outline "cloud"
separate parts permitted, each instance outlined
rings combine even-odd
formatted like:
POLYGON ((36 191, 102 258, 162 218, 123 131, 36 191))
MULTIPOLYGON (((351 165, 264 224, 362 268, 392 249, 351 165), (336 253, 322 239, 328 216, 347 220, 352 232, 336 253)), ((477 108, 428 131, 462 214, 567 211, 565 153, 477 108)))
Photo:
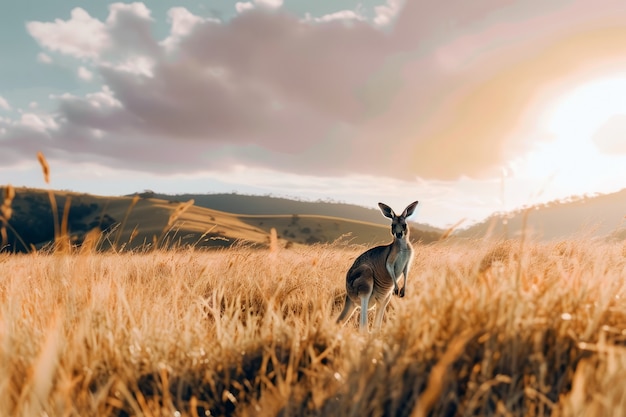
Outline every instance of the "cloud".
POLYGON ((58 125, 54 118, 48 115, 44 115, 32 113, 23 113, 17 125, 37 132, 44 133, 57 129, 58 125))
POLYGON ((42 52, 40 52, 37 56, 37 57, 38 62, 45 63, 43 64, 48 64, 52 63, 52 58, 48 55, 42 52))
POLYGON ((130 4, 124 3, 114 3, 109 6, 110 13, 106 20, 107 24, 115 27, 125 20, 133 17, 142 20, 148 21, 152 20, 151 12, 144 3, 136 2, 130 4))
POLYGON ((375 12, 375 16, 373 22, 378 26, 387 26, 393 21, 400 11, 403 5, 402 0, 387 0, 384 5, 377 6, 374 8, 375 12))
MULTIPOLYGON (((79 7, 73 9, 68 20, 57 19, 53 22, 45 22, 33 21, 26 24, 27 31, 40 45, 48 50, 57 52, 77 58, 93 60, 95 62, 113 62, 130 55, 143 54, 158 56, 161 52, 160 47, 152 35, 151 28, 153 21, 150 10, 142 3, 113 3, 108 6, 109 14, 105 23, 89 15, 87 11, 79 7)), ((176 26, 172 29, 180 31, 180 20, 177 16, 171 19, 176 26)), ((41 52, 39 58, 40 62, 50 62, 49 56, 41 52)))
POLYGON ((204 19, 191 13, 186 9, 182 7, 174 7, 169 10, 167 14, 168 16, 168 21, 171 25, 170 36, 165 39, 161 44, 164 45, 167 50, 173 50, 181 39, 189 35, 194 28, 199 24, 209 19, 204 19))
POLYGON ((257 6, 261 8, 272 9, 277 9, 281 7, 283 3, 283 0, 252 0, 254 1, 243 2, 239 2, 235 3, 235 8, 238 13, 242 13, 249 10, 253 10, 257 6))
POLYGON ((105 49, 109 46, 109 37, 106 32, 104 23, 90 16, 84 9, 78 7, 71 10, 71 17, 67 22, 57 18, 54 22, 37 22, 39 21, 28 22, 26 26, 28 32, 42 46, 52 51, 56 51, 64 54, 80 58, 95 58, 105 49))
POLYGON ((320 17, 311 17, 309 13, 305 17, 305 21, 321 22, 342 21, 348 23, 353 20, 359 20, 363 21, 367 19, 357 11, 351 10, 344 10, 324 15, 320 17))
POLYGON ((283 3, 283 0, 253 0, 256 5, 269 8, 274 9, 281 7, 283 3))
POLYGON ((1 96, 0 97, 0 109, 6 110, 7 111, 11 110, 11 107, 6 99, 1 96))
POLYGON ((254 8, 254 4, 250 2, 238 2, 235 4, 235 8, 237 12, 237 13, 241 13, 247 10, 255 9, 254 8))
MULTIPOLYGON (((109 15, 106 20, 105 30, 108 37, 114 48, 104 58, 110 60, 114 60, 124 56, 147 55, 157 59, 162 52, 160 47, 152 34, 152 27, 153 21, 150 10, 142 3, 133 3, 129 4, 121 3, 114 3, 109 6, 109 15)), ((172 23, 179 23, 175 18, 172 23)))
POLYGON ((83 66, 79 66, 77 73, 79 78, 86 81, 91 81, 93 78, 93 73, 83 66))
POLYGON ((168 11, 169 33, 163 40, 153 36, 154 17, 142 3, 112 4, 106 21, 99 21, 78 7, 67 21, 31 22, 27 26, 32 36, 47 50, 87 60, 104 84, 103 90, 82 97, 60 95, 52 123, 3 126, 6 131, 0 140, 17 148, 31 149, 35 141, 60 157, 106 161, 108 165, 160 172, 230 169, 240 166, 311 175, 363 175, 392 177, 400 180, 474 178, 497 172, 513 157, 523 153, 544 137, 531 126, 542 110, 537 92, 558 93, 583 76, 626 66, 619 58, 626 55, 626 29, 617 15, 589 3, 481 1, 470 5, 460 0, 442 3, 389 1, 377 7, 369 21, 361 11, 341 11, 308 19, 283 11, 281 2, 236 3, 238 14, 228 21, 202 18, 179 6, 168 11))

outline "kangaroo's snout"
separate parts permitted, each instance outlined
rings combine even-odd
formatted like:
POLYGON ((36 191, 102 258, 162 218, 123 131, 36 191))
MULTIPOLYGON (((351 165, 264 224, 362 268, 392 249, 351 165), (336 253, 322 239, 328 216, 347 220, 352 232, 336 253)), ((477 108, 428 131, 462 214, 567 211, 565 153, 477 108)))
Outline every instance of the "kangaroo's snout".
POLYGON ((398 239, 401 239, 405 237, 407 233, 407 228, 406 223, 405 223, 399 219, 395 218, 391 226, 391 235, 398 239))

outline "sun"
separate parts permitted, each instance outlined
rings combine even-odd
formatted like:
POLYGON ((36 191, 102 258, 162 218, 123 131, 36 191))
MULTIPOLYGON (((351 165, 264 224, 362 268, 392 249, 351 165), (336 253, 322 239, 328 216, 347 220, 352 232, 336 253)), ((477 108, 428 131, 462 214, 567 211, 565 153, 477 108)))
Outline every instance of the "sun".
MULTIPOLYGON (((598 132, 613 118, 620 115, 626 115, 626 73, 624 76, 599 79, 579 85, 548 104, 539 123, 539 129, 547 139, 538 141, 536 146, 519 162, 518 169, 522 175, 537 182, 550 182, 549 186, 559 196, 594 192, 609 192, 626 186, 623 178, 626 174, 626 155, 613 155, 599 147, 597 141, 598 132)), ((603 139, 618 142, 626 139, 617 136, 603 139)))
POLYGON ((557 137, 570 138, 591 138, 610 117, 617 114, 626 114, 626 75, 625 77, 600 79, 581 85, 557 99, 552 107, 552 111, 548 113, 548 127, 557 137))

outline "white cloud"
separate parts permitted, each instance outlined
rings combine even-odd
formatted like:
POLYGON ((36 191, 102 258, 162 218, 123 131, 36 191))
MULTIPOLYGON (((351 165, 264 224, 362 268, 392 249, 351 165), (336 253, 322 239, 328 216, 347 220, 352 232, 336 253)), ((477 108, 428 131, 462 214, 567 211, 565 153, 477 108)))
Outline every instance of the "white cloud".
POLYGON ((276 9, 280 8, 283 4, 283 0, 251 0, 253 1, 239 2, 235 3, 235 8, 238 14, 243 12, 255 9, 255 8, 276 9))
POLYGON ((256 5, 263 7, 274 8, 278 8, 282 6, 283 2, 283 0, 253 0, 256 5))
POLYGON ((59 127, 57 123, 51 115, 40 114, 30 113, 22 113, 20 120, 15 124, 18 126, 27 128, 31 129, 36 132, 45 133, 51 130, 55 130, 59 127))
POLYGON ((135 2, 130 4, 122 3, 114 3, 108 6, 110 12, 106 22, 108 26, 114 26, 126 19, 130 15, 146 20, 153 20, 151 16, 151 11, 146 7, 144 3, 135 2))
POLYGON ((87 101, 94 107, 115 108, 121 108, 122 104, 114 95, 110 88, 105 85, 100 92, 88 94, 86 96, 87 101))
POLYGON ((254 4, 251 2, 238 2, 235 4, 235 8, 238 13, 241 13, 247 10, 255 9, 254 8, 254 4))
POLYGON ((3 109, 8 111, 11 110, 11 107, 6 99, 1 96, 0 97, 0 109, 3 109))
MULTIPOLYGON (((84 106, 104 109, 119 108, 123 107, 122 103, 116 98, 114 92, 106 84, 98 92, 86 94, 84 98, 68 93, 64 93, 60 95, 51 95, 49 99, 58 101, 63 105, 69 103, 78 103, 79 106, 84 106)), ((63 108, 62 114, 65 115, 65 108, 63 108)))
POLYGON ((170 36, 160 43, 168 50, 173 50, 181 39, 189 35, 196 26, 206 20, 193 14, 183 7, 175 7, 168 10, 168 21, 171 23, 170 36))
POLYGON ((66 21, 57 18, 54 22, 41 22, 35 21, 27 23, 26 27, 31 36, 37 40, 39 44, 48 49, 79 58, 97 58, 109 45, 109 36, 107 35, 105 25, 97 19, 91 17, 88 12, 81 8, 77 7, 71 11, 71 18, 66 21))
POLYGON ((375 12, 374 23, 378 26, 386 26, 390 24, 393 20, 399 13, 403 5, 403 0, 387 0, 386 4, 374 7, 375 12))
POLYGON ((79 66, 77 73, 79 78, 86 81, 89 81, 93 79, 93 73, 89 70, 83 66, 79 66))
POLYGON ((37 109, 39 106, 38 102, 34 101, 33 101, 29 103, 29 108, 32 109, 37 109))
MULTIPOLYGON (((160 51, 158 43, 153 39, 151 28, 153 21, 150 10, 142 3, 114 3, 109 6, 109 15, 104 22, 90 16, 88 12, 79 7, 73 9, 69 20, 56 19, 52 22, 43 22, 33 21, 25 24, 29 33, 43 48, 81 59, 89 59, 97 63, 115 64, 115 62, 131 58, 137 52, 157 56, 160 51)), ((46 63, 51 62, 51 58, 43 52, 38 55, 38 61, 46 63)), ((182 30, 179 23, 177 30, 182 30)))
POLYGON ((46 64, 48 64, 52 63, 52 58, 48 55, 42 52, 40 52, 37 56, 37 58, 38 62, 46 64))
POLYGON ((306 13, 304 21, 324 22, 339 21, 350 21, 352 20, 365 21, 365 17, 357 11, 351 10, 344 10, 313 18, 310 14, 306 13))
POLYGON ((147 77, 152 77, 154 69, 156 63, 154 59, 148 56, 134 56, 124 61, 116 64, 115 65, 105 64, 104 67, 108 67, 116 69, 116 70, 136 75, 147 77))
POLYGON ((171 34, 175 36, 182 37, 189 34, 197 24, 201 23, 204 19, 193 14, 183 7, 176 7, 170 9, 168 12, 168 17, 171 24, 171 34))

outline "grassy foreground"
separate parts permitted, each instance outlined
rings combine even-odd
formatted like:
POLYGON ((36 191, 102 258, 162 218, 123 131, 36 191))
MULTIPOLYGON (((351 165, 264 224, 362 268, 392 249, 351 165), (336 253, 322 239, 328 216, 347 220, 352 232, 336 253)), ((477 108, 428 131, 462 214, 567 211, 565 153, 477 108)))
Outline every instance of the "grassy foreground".
POLYGON ((343 303, 345 271, 363 247, 333 244, 274 251, 233 248, 210 252, 193 250, 132 254, 16 255, 0 254, 0 415, 45 416, 167 415, 172 416, 238 415, 243 416, 545 416, 626 416, 626 245, 571 240, 550 244, 506 242, 497 245, 484 242, 442 243, 416 247, 416 259, 408 281, 407 296, 391 302, 380 334, 359 335, 355 316, 344 328, 333 323, 343 303))

